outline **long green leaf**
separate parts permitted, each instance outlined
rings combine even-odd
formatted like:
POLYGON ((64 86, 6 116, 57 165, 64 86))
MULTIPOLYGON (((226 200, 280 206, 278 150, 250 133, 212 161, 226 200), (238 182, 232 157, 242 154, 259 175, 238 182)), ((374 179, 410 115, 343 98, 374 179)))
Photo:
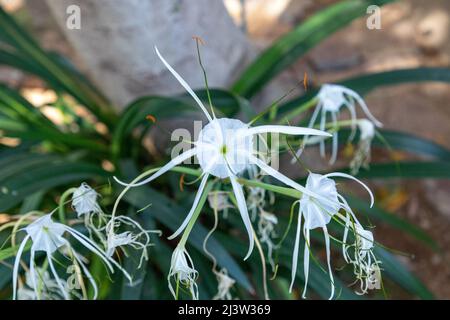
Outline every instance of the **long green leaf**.
MULTIPOLYGON (((337 83, 348 87, 356 91, 362 95, 366 95, 371 91, 377 88, 407 83, 422 82, 437 82, 450 83, 450 68, 413 68, 411 69, 404 69, 375 73, 367 74, 346 79, 337 82, 337 83)), ((278 115, 282 116, 283 115, 301 105, 312 98, 317 94, 317 89, 311 89, 308 93, 293 99, 281 105, 278 109, 278 115)))
POLYGON ((433 299, 434 297, 432 293, 424 286, 422 282, 401 264, 392 254, 388 252, 384 249, 379 247, 375 247, 374 251, 376 255, 382 262, 381 267, 386 274, 401 286, 410 292, 415 294, 423 299, 433 299))
MULTIPOLYGON (((143 124, 149 126, 153 123, 146 117, 150 115, 158 122, 165 119, 169 119, 173 118, 178 119, 184 116, 200 113, 200 109, 189 95, 183 94, 178 98, 174 98, 154 96, 143 97, 135 101, 128 106, 122 114, 113 134, 112 151, 115 157, 119 156, 123 147, 125 140, 136 127, 143 124)), ((229 117, 234 115, 240 110, 240 106, 246 103, 244 100, 227 91, 216 89, 212 89, 210 92, 215 111, 218 116, 222 114, 229 117)), ((207 97, 205 90, 195 91, 201 100, 205 101, 207 97)), ((203 115, 198 119, 203 119, 203 115)))
MULTIPOLYGON (((371 164, 369 170, 361 169, 357 176, 360 178, 368 178, 373 179, 377 178, 388 179, 398 178, 409 179, 430 178, 445 179, 450 179, 450 162, 420 162, 412 161, 410 162, 387 163, 375 164, 371 164)), ((349 172, 349 169, 344 169, 343 172, 349 172)))
POLYGON ((83 163, 60 162, 62 163, 48 163, 28 169, 0 182, 2 186, 9 191, 5 194, 0 194, 0 211, 5 211, 11 209, 19 203, 25 198, 41 190, 47 190, 59 186, 65 185, 76 182, 77 184, 86 179, 94 179, 100 177, 106 178, 109 174, 102 169, 95 165, 83 163))
MULTIPOLYGON (((394 130, 380 129, 379 130, 381 137, 376 136, 373 141, 373 145, 379 147, 388 148, 394 150, 405 151, 417 155, 421 155, 443 161, 450 161, 450 150, 443 146, 438 144, 433 141, 408 133, 394 130)), ((351 133, 350 129, 344 128, 339 130, 339 141, 341 144, 347 142, 351 133)), ((355 137, 354 141, 358 141, 359 137, 359 132, 355 137)), ((328 140, 326 143, 329 144, 328 140)))
POLYGON ((349 0, 340 2, 325 9, 314 15, 295 29, 279 39, 261 54, 242 74, 232 87, 232 91, 245 97, 250 97, 254 94, 283 70, 316 45, 335 32, 349 24, 353 20, 365 14, 368 6, 373 5, 381 6, 393 0, 349 0))

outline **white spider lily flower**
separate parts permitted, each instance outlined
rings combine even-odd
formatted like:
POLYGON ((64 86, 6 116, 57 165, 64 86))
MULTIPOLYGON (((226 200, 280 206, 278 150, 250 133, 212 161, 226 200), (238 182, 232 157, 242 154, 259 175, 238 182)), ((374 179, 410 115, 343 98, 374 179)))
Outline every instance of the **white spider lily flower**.
POLYGON ((60 292, 59 286, 55 279, 52 279, 47 271, 41 268, 35 268, 35 275, 31 274, 29 269, 25 274, 25 283, 18 288, 17 295, 17 300, 61 300, 63 297, 60 292), (38 280, 38 288, 39 286, 38 295, 33 288, 34 276, 37 276, 38 280))
POLYGON ((142 267, 143 260, 148 261, 148 254, 147 250, 149 246, 152 246, 150 235, 152 233, 156 233, 160 235, 162 231, 156 230, 145 230, 138 222, 127 216, 119 216, 117 217, 112 217, 110 221, 107 224, 105 228, 107 236, 106 243, 106 255, 111 258, 115 253, 117 248, 121 248, 125 246, 129 246, 136 250, 141 250, 141 256, 138 268, 142 267), (117 234, 114 230, 122 227, 122 225, 127 226, 134 231, 126 231, 117 234), (135 229, 138 232, 134 232, 135 229))
POLYGON ((361 184, 368 192, 371 198, 371 207, 373 204, 373 194, 367 186, 357 179, 352 176, 342 173, 335 172, 323 175, 319 174, 310 173, 307 179, 306 188, 309 192, 303 193, 302 197, 299 201, 299 209, 295 243, 294 245, 290 291, 292 291, 297 269, 301 231, 302 230, 305 238, 304 257, 304 268, 305 284, 302 297, 306 299, 306 292, 308 283, 310 248, 310 230, 317 228, 322 228, 324 234, 328 269, 331 285, 331 289, 330 300, 334 295, 335 290, 330 258, 330 237, 328 232, 327 225, 336 214, 342 209, 349 215, 356 220, 346 201, 337 191, 335 181, 330 177, 341 177, 351 179, 361 184), (302 217, 304 220, 302 229, 302 217))
POLYGON ((69 251, 74 252, 73 257, 80 266, 86 276, 94 289, 94 300, 97 296, 97 286, 92 276, 82 260, 72 247, 68 240, 64 236, 65 232, 71 236, 87 249, 101 258, 111 272, 114 272, 113 265, 119 268, 131 282, 131 278, 125 270, 115 261, 107 257, 105 253, 90 239, 78 231, 63 224, 52 221, 52 213, 40 217, 26 227, 22 229, 27 233, 19 246, 13 268, 13 299, 17 298, 17 287, 19 267, 22 254, 28 241, 32 241, 29 269, 30 273, 32 288, 38 297, 37 277, 35 265, 35 256, 36 252, 41 251, 45 252, 50 269, 64 299, 69 299, 69 295, 58 274, 53 263, 53 255, 59 250, 66 246, 71 249, 69 251))
POLYGON ((217 294, 213 297, 213 300, 232 300, 232 296, 230 292, 231 288, 235 285, 235 280, 229 276, 227 270, 223 268, 219 271, 214 272, 218 281, 218 290, 217 294))
POLYGON ((278 223, 277 217, 273 214, 262 210, 259 215, 258 228, 258 232, 260 236, 260 242, 266 244, 268 248, 268 259, 273 271, 275 270, 275 263, 273 259, 273 249, 275 248, 275 244, 273 242, 273 238, 277 236, 275 231, 275 227, 278 223))
POLYGON ((354 175, 356 175, 361 167, 367 168, 370 162, 371 156, 371 147, 372 141, 375 135, 375 125, 370 121, 366 119, 358 120, 358 127, 360 131, 360 136, 357 149, 355 155, 350 164, 351 172, 354 175))
POLYGON ((73 191, 72 198, 72 207, 77 214, 78 218, 84 217, 84 223, 89 232, 90 237, 92 238, 92 233, 94 233, 102 242, 106 241, 103 233, 104 229, 104 225, 107 220, 107 216, 102 210, 98 202, 99 194, 84 181, 80 186, 73 191))
POLYGON ((167 279, 168 279, 169 289, 176 300, 178 298, 177 293, 174 289, 172 285, 171 279, 172 277, 177 284, 177 286, 180 284, 187 288, 191 294, 191 295, 194 300, 198 300, 198 288, 196 282, 198 275, 198 271, 194 267, 193 262, 190 256, 186 250, 184 246, 177 246, 174 251, 172 255, 170 268, 167 279))
POLYGON ((353 269, 356 280, 360 282, 360 291, 356 293, 361 295, 367 293, 368 290, 380 284, 381 276, 379 265, 381 262, 377 260, 372 250, 374 246, 374 238, 372 232, 363 228, 357 221, 356 223, 354 229, 355 242, 351 245, 347 245, 347 241, 348 231, 352 229, 353 225, 348 217, 346 223, 346 228, 344 232, 343 243, 343 255, 346 262, 353 265, 353 269))
POLYGON ((72 198, 72 207, 76 212, 79 218, 84 215, 88 215, 94 213, 100 213, 101 209, 97 201, 98 193, 87 184, 83 182, 73 193, 72 198))
MULTIPOLYGON (((375 118, 371 113, 365 102, 358 93, 350 89, 340 85, 330 84, 324 84, 317 95, 318 103, 311 117, 308 127, 314 127, 320 113, 319 127, 321 131, 325 129, 328 113, 331 117, 333 128, 337 128, 337 120, 342 106, 345 106, 349 110, 351 119, 352 134, 350 135, 349 140, 353 139, 358 121, 356 114, 356 104, 359 104, 362 110, 369 120, 377 127, 382 127, 382 123, 375 118)), ((332 148, 332 153, 329 163, 334 164, 337 158, 338 144, 338 133, 337 131, 333 133, 332 148)), ((325 158, 325 142, 321 139, 319 142, 321 156, 325 158)), ((296 152, 299 157, 303 150, 304 145, 308 144, 308 137, 305 137, 303 146, 296 152)))
MULTIPOLYGON (((194 213, 208 180, 209 176, 221 178, 229 178, 240 213, 247 231, 250 243, 249 248, 244 260, 248 258, 252 252, 254 245, 253 233, 242 186, 237 181, 238 175, 243 173, 251 163, 262 169, 268 167, 264 162, 256 158, 253 154, 253 137, 258 134, 271 133, 280 133, 294 135, 306 135, 331 136, 330 134, 316 129, 276 125, 266 125, 254 127, 235 119, 211 117, 201 101, 189 86, 161 55, 155 46, 156 54, 174 76, 196 101, 208 120, 208 124, 203 127, 199 134, 198 140, 194 143, 194 147, 171 160, 158 171, 146 179, 136 184, 127 184, 114 177, 118 183, 128 187, 134 187, 143 185, 155 179, 193 156, 197 156, 203 175, 199 188, 192 207, 182 224, 169 239, 173 239, 181 233, 188 224, 194 213)), ((274 177, 281 175, 278 171, 274 170, 274 177)))

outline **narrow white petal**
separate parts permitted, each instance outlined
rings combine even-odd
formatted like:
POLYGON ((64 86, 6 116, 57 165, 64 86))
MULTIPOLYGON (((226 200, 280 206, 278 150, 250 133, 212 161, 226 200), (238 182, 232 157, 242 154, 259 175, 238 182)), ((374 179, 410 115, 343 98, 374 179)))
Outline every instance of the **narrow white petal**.
POLYGON ((34 258, 35 260, 35 251, 33 250, 31 250, 29 266, 29 270, 31 278, 32 286, 37 300, 38 299, 40 298, 36 281, 35 263, 34 258))
POLYGON ((249 128, 244 134, 244 136, 257 134, 270 133, 279 133, 291 135, 307 135, 322 136, 326 136, 331 137, 332 135, 327 132, 315 129, 302 127, 289 126, 273 125, 265 125, 249 128))
POLYGON ((371 202, 370 206, 371 208, 374 204, 374 196, 372 192, 366 184, 365 184, 360 180, 351 175, 343 173, 337 172, 333 172, 331 173, 326 174, 322 177, 341 177, 350 179, 355 181, 365 188, 365 189, 369 194, 371 202))
POLYGON ((164 64, 166 67, 173 75, 198 104, 210 122, 212 121, 212 119, 205 107, 201 101, 195 93, 190 87, 187 83, 170 65, 162 56, 156 46, 155 45, 155 50, 157 54, 160 59, 164 64))
POLYGON ((349 110, 351 117, 351 133, 348 139, 348 141, 352 141, 353 140, 356 133, 356 130, 357 118, 355 109, 354 104, 351 103, 347 101, 346 100, 345 105, 349 110))
MULTIPOLYGON (((322 109, 320 123, 320 130, 325 130, 325 126, 326 120, 327 111, 324 109, 322 109)), ((324 141, 321 141, 320 144, 320 155, 323 159, 325 156, 325 145, 324 141)))
POLYGON ((66 290, 63 285, 57 273, 53 264, 49 243, 46 240, 46 245, 47 249, 46 254, 47 252, 47 258, 50 268, 55 279, 61 292, 64 297, 64 299, 69 300, 69 297, 66 290))
POLYGON ((30 235, 27 235, 22 241, 17 252, 14 264, 13 271, 13 300, 16 300, 17 290, 18 271, 22 254, 24 249, 27 242, 30 238, 30 235))
POLYGON ((89 271, 89 270, 84 264, 80 258, 79 258, 77 253, 75 252, 74 251, 74 256, 78 263, 81 267, 86 276, 91 284, 93 288, 94 292, 93 300, 96 300, 98 295, 98 288, 96 283, 92 275, 89 271))
POLYGON ((247 231, 250 243, 249 244, 249 248, 247 253, 244 259, 245 260, 250 256, 253 250, 254 246, 254 235, 252 227, 247 208, 245 198, 243 193, 242 186, 237 182, 236 178, 228 168, 229 172, 229 177, 231 182, 238 206, 238 208, 247 231))
POLYGON ((292 291, 293 285, 295 281, 295 275, 296 277, 298 259, 299 251, 299 246, 301 234, 301 224, 302 210, 301 205, 300 203, 298 215, 298 220, 296 232, 296 237, 293 252, 292 263, 291 278, 291 282, 289 290, 290 294, 292 291))
POLYGON ((343 89, 342 89, 346 94, 350 96, 357 101, 359 105, 360 105, 364 112, 367 116, 376 126, 381 127, 384 125, 374 117, 371 113, 368 107, 365 102, 358 93, 350 89, 343 87, 343 89))
POLYGON ((190 158, 196 154, 198 150, 197 148, 193 148, 189 150, 176 157, 170 161, 155 173, 146 179, 138 183, 132 184, 128 184, 119 180, 118 178, 114 176, 115 181, 120 184, 127 187, 134 187, 141 186, 155 179, 170 170, 174 167, 186 160, 190 158))
POLYGON ((331 285, 331 292, 329 300, 330 300, 333 298, 335 289, 333 275, 331 266, 331 262, 330 243, 330 239, 326 225, 323 229, 325 239, 326 251, 327 262, 330 279, 331 285))
POLYGON ((68 232, 83 245, 101 258, 109 268, 111 272, 115 272, 111 264, 113 264, 123 273, 125 277, 129 280, 130 284, 132 283, 132 278, 125 269, 112 258, 108 257, 105 252, 101 249, 94 243, 88 238, 84 235, 76 230, 65 226, 66 231, 68 232))
MULTIPOLYGON (((329 164, 332 165, 336 162, 338 150, 338 133, 337 131, 333 133, 332 144, 332 153, 331 157, 329 161, 329 164)), ((336 113, 331 113, 333 127, 336 127, 337 120, 336 113)))
POLYGON ((258 167, 269 175, 283 183, 305 194, 327 203, 333 202, 316 193, 311 191, 277 171, 256 157, 249 154, 249 161, 254 164, 258 166, 258 167))
POLYGON ((110 260, 115 261, 112 259, 108 259, 103 251, 94 243, 88 238, 76 230, 68 227, 65 227, 66 231, 69 233, 84 246, 89 250, 100 257, 106 264, 112 273, 113 272, 114 272, 112 265, 110 264, 110 260))
POLYGON ((344 258, 347 263, 349 263, 349 260, 347 254, 347 241, 348 233, 350 226, 350 218, 348 214, 346 215, 344 233, 342 243, 343 241, 342 248, 342 253, 344 258))
POLYGON ((303 293, 302 294, 302 298, 306 300, 306 293, 308 284, 309 268, 309 262, 310 256, 309 258, 310 252, 309 253, 310 239, 310 234, 309 230, 304 227, 303 229, 304 233, 305 240, 304 255, 304 276, 305 280, 303 293))
POLYGON ((190 211, 183 222, 180 226, 168 239, 171 240, 178 236, 186 227, 191 219, 199 203, 200 199, 202 195, 208 179, 209 175, 209 174, 206 173, 203 177, 196 195, 192 206, 190 211))

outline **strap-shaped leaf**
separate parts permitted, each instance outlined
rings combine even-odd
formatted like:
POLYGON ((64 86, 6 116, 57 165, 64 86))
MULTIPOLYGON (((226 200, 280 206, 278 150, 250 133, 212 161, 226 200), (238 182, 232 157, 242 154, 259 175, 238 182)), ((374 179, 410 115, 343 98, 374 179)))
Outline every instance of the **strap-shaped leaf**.
POLYGON ((261 54, 242 74, 232 87, 232 91, 247 98, 252 96, 277 75, 316 45, 335 32, 349 24, 353 20, 365 14, 369 5, 376 5, 381 6, 394 0, 346 0, 338 3, 318 12, 296 28, 284 36, 279 39, 261 54))

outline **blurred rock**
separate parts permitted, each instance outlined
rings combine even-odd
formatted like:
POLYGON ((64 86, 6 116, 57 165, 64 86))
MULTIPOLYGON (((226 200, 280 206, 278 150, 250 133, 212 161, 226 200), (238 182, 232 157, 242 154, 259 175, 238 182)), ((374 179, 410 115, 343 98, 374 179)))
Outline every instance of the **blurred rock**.
POLYGON ((436 54, 443 49, 444 45, 448 42, 449 38, 449 16, 447 12, 441 11, 433 11, 427 15, 421 20, 417 26, 416 33, 416 40, 417 44, 422 51, 426 54, 432 55, 436 54))
POLYGON ((315 70, 322 72, 327 71, 332 71, 346 69, 360 65, 363 61, 363 57, 359 51, 354 48, 351 44, 347 43, 343 44, 341 40, 337 38, 330 38, 322 43, 320 46, 312 50, 308 56, 315 70))

